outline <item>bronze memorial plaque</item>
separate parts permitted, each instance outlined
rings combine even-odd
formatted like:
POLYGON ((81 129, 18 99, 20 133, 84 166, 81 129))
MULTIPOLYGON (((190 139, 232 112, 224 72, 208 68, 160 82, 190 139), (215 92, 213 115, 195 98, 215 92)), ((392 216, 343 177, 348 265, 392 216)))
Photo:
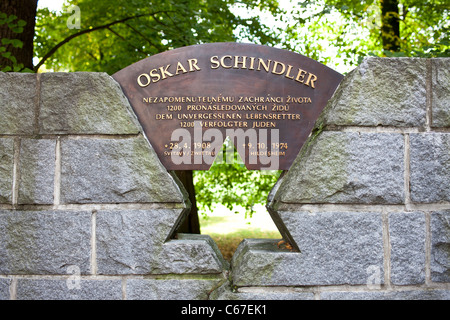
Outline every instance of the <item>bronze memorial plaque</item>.
POLYGON ((127 67, 112 76, 121 86, 136 114, 149 140, 164 166, 169 170, 208 170, 217 157, 223 157, 222 147, 227 136, 231 139, 248 169, 288 170, 310 133, 317 118, 343 78, 341 74, 312 59, 293 52, 260 45, 232 43, 211 43, 180 48, 152 56, 127 67))

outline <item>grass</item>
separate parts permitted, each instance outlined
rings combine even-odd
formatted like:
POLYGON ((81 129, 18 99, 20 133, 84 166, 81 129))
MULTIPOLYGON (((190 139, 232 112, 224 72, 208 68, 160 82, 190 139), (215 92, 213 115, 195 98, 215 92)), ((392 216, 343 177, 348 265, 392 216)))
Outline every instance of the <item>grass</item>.
POLYGON ((271 231, 249 230, 239 230, 235 232, 227 234, 209 234, 218 246, 225 260, 230 261, 233 255, 241 241, 246 238, 265 238, 281 239, 281 236, 278 231, 271 231))
POLYGON ((244 239, 248 238, 265 239, 281 239, 282 237, 276 228, 268 213, 263 211, 254 214, 252 218, 245 219, 243 214, 235 214, 225 210, 220 210, 213 214, 209 212, 208 216, 202 216, 200 220, 201 229, 201 233, 209 235, 217 244, 223 256, 227 261, 231 261, 233 255, 240 242, 244 239))

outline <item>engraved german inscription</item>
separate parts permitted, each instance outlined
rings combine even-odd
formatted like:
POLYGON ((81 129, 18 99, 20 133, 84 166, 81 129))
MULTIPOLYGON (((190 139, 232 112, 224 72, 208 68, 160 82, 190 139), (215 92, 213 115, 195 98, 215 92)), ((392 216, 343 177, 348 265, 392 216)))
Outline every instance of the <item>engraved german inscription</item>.
POLYGON ((221 156, 224 140, 230 138, 248 169, 288 169, 311 132, 315 121, 344 76, 311 59, 293 52, 258 45, 229 43, 216 43, 181 48, 159 54, 140 61, 112 75, 120 84, 158 157, 168 170, 206 170, 221 156))

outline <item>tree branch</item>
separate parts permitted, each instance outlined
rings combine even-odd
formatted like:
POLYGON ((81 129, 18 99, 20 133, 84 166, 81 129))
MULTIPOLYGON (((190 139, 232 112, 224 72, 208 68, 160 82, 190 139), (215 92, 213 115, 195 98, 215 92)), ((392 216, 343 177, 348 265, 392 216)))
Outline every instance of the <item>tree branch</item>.
POLYGON ((159 13, 167 13, 167 11, 162 11, 146 14, 142 14, 134 16, 124 18, 107 24, 88 29, 85 29, 69 36, 60 42, 51 49, 45 55, 33 69, 36 73, 40 67, 61 47, 73 39, 82 35, 99 30, 104 29, 108 29, 112 26, 118 24, 123 23, 129 20, 136 19, 146 16, 154 16, 159 13))
POLYGON ((161 48, 159 48, 147 37, 135 28, 130 25, 127 23, 125 23, 126 26, 132 30, 137 34, 147 41, 149 44, 158 50, 161 50, 161 48))
POLYGON ((123 41, 125 42, 125 44, 137 50, 141 53, 145 55, 148 55, 141 49, 131 45, 126 39, 117 32, 113 30, 109 27, 106 29, 108 30, 112 33, 118 37, 123 41))

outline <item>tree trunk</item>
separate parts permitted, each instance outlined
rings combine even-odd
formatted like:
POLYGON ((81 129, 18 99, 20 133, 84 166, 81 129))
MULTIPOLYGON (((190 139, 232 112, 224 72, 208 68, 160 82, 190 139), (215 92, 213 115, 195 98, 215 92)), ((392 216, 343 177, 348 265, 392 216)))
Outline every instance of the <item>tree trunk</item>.
POLYGON ((399 15, 399 11, 398 0, 380 0, 382 19, 381 33, 383 45, 383 49, 395 52, 398 52, 400 49, 400 38, 399 15))
MULTIPOLYGON (((9 44, 7 47, 7 51, 12 53, 12 54, 17 60, 18 64, 22 63, 24 67, 33 70, 33 42, 35 31, 35 21, 37 9, 37 4, 38 0, 0 0, 0 12, 6 13, 8 16, 13 15, 17 16, 20 19, 26 21, 26 24, 22 33, 16 34, 5 24, 0 26, 0 39, 4 38, 13 39, 20 39, 23 43, 23 48, 15 48, 9 44)), ((0 56, 0 66, 13 66, 12 60, 0 56)))
POLYGON ((192 205, 189 214, 183 223, 178 230, 179 233, 191 233, 200 234, 200 227, 198 215, 198 209, 196 204, 195 191, 193 180, 193 174, 192 169, 188 171, 174 171, 184 186, 189 195, 189 199, 192 205))

